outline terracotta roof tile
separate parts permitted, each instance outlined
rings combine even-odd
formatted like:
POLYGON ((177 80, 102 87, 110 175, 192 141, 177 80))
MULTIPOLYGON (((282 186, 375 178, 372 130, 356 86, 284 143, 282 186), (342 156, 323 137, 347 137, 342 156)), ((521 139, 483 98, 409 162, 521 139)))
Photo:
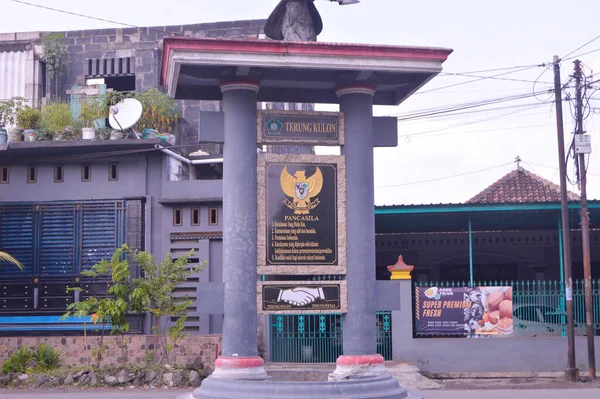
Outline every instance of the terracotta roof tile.
MULTIPOLYGON (((521 167, 512 171, 466 202, 474 204, 525 203, 554 202, 560 202, 560 187, 553 183, 528 171, 521 167)), ((576 201, 580 199, 579 195, 568 191, 567 196, 569 201, 576 201)))

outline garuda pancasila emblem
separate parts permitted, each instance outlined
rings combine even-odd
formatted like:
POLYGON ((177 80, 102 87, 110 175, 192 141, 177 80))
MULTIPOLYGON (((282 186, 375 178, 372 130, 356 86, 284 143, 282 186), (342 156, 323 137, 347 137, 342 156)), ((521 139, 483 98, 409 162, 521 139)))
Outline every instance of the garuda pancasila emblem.
POLYGON ((321 192, 323 184, 323 176, 319 167, 316 168, 316 172, 311 176, 307 178, 305 174, 305 170, 296 171, 293 176, 288 172, 287 167, 284 167, 280 176, 280 185, 285 195, 292 198, 292 200, 287 198, 283 201, 289 208, 294 210, 294 214, 309 214, 309 211, 315 208, 321 202, 316 197, 311 203, 311 198, 313 198, 321 192))

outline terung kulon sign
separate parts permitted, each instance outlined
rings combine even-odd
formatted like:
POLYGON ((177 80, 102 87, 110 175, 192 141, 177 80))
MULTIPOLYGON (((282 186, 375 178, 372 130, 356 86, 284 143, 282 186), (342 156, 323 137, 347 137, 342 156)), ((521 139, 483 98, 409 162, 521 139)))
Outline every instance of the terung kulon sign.
POLYGON ((418 287, 415 293, 416 299, 416 320, 417 336, 456 336, 483 335, 503 335, 512 333, 513 329, 512 298, 512 287, 418 287))
POLYGON ((258 133, 257 142, 264 144, 318 145, 334 145, 336 146, 343 145, 344 127, 344 113, 336 112, 294 111, 263 110, 258 112, 258 124, 257 122, 258 133))

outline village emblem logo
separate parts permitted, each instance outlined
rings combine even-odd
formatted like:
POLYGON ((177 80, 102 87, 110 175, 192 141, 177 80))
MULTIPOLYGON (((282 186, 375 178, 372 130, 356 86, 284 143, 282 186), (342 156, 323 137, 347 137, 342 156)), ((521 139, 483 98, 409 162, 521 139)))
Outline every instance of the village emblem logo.
POLYGON ((272 119, 266 123, 266 131, 267 135, 280 135, 282 131, 284 124, 280 120, 276 119, 272 119))
POLYGON ((321 192, 323 185, 323 176, 319 167, 316 168, 316 172, 311 176, 307 178, 305 175, 305 170, 296 171, 294 175, 289 174, 286 165, 282 171, 280 177, 280 183, 282 190, 287 196, 293 199, 284 198, 284 202, 287 207, 294 210, 294 214, 309 214, 312 209, 319 205, 320 201, 317 197, 312 202, 311 199, 315 197, 321 192))

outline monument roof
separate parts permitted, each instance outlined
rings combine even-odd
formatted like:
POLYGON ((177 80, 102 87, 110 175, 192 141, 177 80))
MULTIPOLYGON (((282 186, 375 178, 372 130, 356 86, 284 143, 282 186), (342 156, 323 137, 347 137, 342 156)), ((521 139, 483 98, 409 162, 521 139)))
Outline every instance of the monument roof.
POLYGON ((261 85, 257 101, 324 103, 339 103, 334 89, 341 86, 356 85, 375 87, 374 105, 398 105, 441 71, 443 63, 453 50, 443 48, 312 42, 290 42, 267 40, 241 40, 170 37, 164 39, 162 70, 162 84, 174 99, 222 100, 219 84, 224 80, 259 80, 261 85))

